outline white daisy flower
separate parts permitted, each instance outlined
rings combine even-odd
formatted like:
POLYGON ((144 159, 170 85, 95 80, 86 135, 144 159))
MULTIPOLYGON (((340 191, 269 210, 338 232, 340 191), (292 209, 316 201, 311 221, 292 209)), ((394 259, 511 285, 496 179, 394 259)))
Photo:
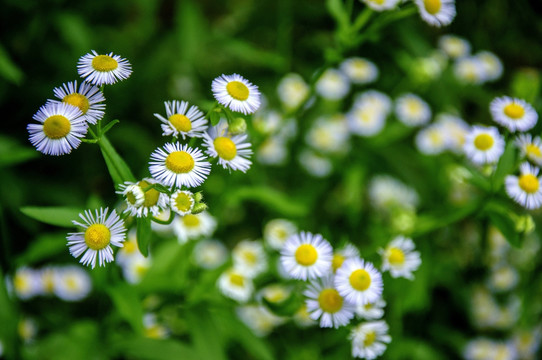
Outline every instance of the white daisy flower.
POLYGON ((281 102, 286 108, 291 109, 295 109, 301 105, 305 101, 308 96, 310 92, 310 88, 304 80, 299 74, 293 73, 289 73, 282 78, 279 83, 277 87, 277 93, 281 102))
POLYGON ((228 257, 228 251, 226 247, 220 241, 212 239, 204 239, 206 240, 199 241, 196 245, 193 252, 193 258, 195 263, 200 267, 206 269, 214 269, 220 266, 225 263, 228 257))
POLYGON ((259 291, 256 297, 257 300, 264 300, 270 303, 274 304, 278 304, 282 303, 290 297, 292 293, 292 289, 291 288, 280 283, 272 284, 266 286, 259 291))
POLYGON ((300 307, 295 313, 292 317, 292 319, 297 326, 301 328, 306 328, 310 326, 314 326, 318 323, 310 317, 310 313, 307 311, 307 307, 306 304, 304 304, 300 306, 300 307))
POLYGON ((74 220, 72 224, 82 227, 85 231, 74 233, 69 233, 67 239, 70 253, 76 258, 83 255, 80 261, 83 265, 89 265, 93 268, 95 267, 97 258, 100 266, 104 266, 106 263, 114 260, 111 244, 117 247, 122 247, 126 234, 126 229, 123 221, 114 209, 108 216, 108 208, 102 209, 96 210, 94 215, 90 210, 86 210, 83 214, 79 214, 82 222, 74 220))
POLYGON ((122 248, 120 248, 117 254, 116 261, 118 264, 122 266, 130 262, 137 257, 142 255, 139 250, 137 242, 137 233, 135 229, 133 229, 128 232, 127 238, 124 242, 122 248))
POLYGON ((171 196, 169 202, 172 210, 181 216, 184 216, 190 214, 194 206, 195 202, 193 193, 189 191, 185 190, 176 190, 171 196))
MULTIPOLYGON (((99 88, 83 81, 78 89, 76 80, 72 82, 64 83, 62 87, 58 87, 53 90, 56 97, 62 102, 79 108, 87 122, 91 124, 95 124, 104 117, 106 105, 101 103, 105 101, 105 97, 99 88)), ((57 101, 49 100, 51 102, 55 102, 57 101)))
POLYGON ((496 342, 489 339, 483 338, 478 338, 469 341, 465 347, 463 355, 466 360, 494 360, 496 342))
POLYGON ((455 0, 414 0, 418 8, 421 17, 424 21, 430 25, 438 27, 449 25, 453 20, 456 14, 455 0))
POLYGON ((262 142, 258 148, 256 152, 256 156, 258 161, 262 164, 267 165, 283 165, 287 159, 288 153, 288 149, 285 140, 278 136, 271 136, 262 142))
POLYGON ((234 268, 248 277, 253 278, 266 271, 268 266, 267 261, 267 256, 264 250, 262 243, 257 241, 250 241, 246 240, 238 243, 232 250, 232 259, 234 268))
POLYGON ((531 134, 519 134, 515 141, 516 144, 519 148, 523 157, 525 157, 539 166, 542 166, 542 141, 540 137, 536 136, 533 138, 531 134))
MULTIPOLYGON (((284 121, 282 114, 277 111, 273 110, 269 110, 265 109, 267 110, 262 110, 255 113, 252 120, 253 128, 263 135, 269 135, 274 134, 278 131, 283 127, 284 121)), ((226 131, 227 129, 225 120, 222 123, 220 130, 226 131)))
POLYGON ((508 97, 507 95, 502 97, 498 97, 493 100, 490 105, 490 111, 494 121, 510 130, 512 132, 519 131, 523 132, 531 129, 537 124, 538 116, 536 112, 529 103, 521 99, 508 97))
POLYGON ((513 267, 511 265, 503 264, 492 269, 489 279, 489 287, 496 292, 504 292, 512 290, 518 283, 519 279, 519 275, 517 270, 513 267))
POLYGON ((410 127, 419 126, 428 123, 431 119, 432 114, 429 105, 417 95, 409 93, 401 96, 396 99, 395 113, 399 121, 410 127))
POLYGON ((23 300, 29 299, 39 294, 40 292, 40 279, 39 274, 34 270, 26 267, 22 267, 17 269, 13 278, 12 287, 17 297, 23 300))
POLYGON ((218 164, 222 165, 224 169, 241 170, 239 171, 245 172, 249 169, 252 163, 248 158, 252 155, 251 145, 247 140, 247 134, 233 135, 229 132, 227 124, 223 119, 217 125, 209 129, 209 131, 203 135, 204 139, 204 143, 207 148, 206 153, 213 158, 218 157, 218 164))
POLYGON ((283 219, 273 219, 266 223, 263 232, 263 236, 266 243, 272 248, 276 250, 281 250, 285 243, 288 238, 293 235, 298 231, 297 226, 293 222, 283 219))
POLYGON ((243 274, 243 273, 232 268, 230 268, 221 274, 217 282, 219 288, 222 293, 226 296, 239 302, 244 303, 248 301, 252 295, 254 290, 254 286, 251 278, 243 274))
POLYGON ((61 103, 49 102, 41 107, 32 118, 42 124, 28 124, 27 129, 30 135, 29 139, 32 144, 39 151, 48 155, 61 155, 70 153, 72 149, 76 149, 81 143, 81 139, 86 135, 88 127, 86 120, 79 108, 65 103, 61 103))
POLYGON ((118 55, 113 55, 112 52, 106 55, 99 55, 96 51, 92 50, 92 53, 87 54, 80 58, 77 66, 79 75, 87 82, 97 86, 100 86, 105 84, 110 85, 122 80, 126 79, 132 74, 131 65, 127 60, 122 58, 118 55))
POLYGON ((341 267, 345 260, 356 258, 360 256, 359 250, 351 243, 347 243, 339 249, 334 252, 332 260, 332 269, 334 274, 341 267))
POLYGON ((498 132, 497 128, 493 127, 473 126, 467 135, 465 140, 464 149, 466 156, 473 162, 480 165, 484 164, 497 162, 504 151, 505 143, 504 138, 498 132))
POLYGON ((458 36, 452 35, 444 35, 439 38, 438 43, 440 49, 449 57, 453 59, 461 58, 469 55, 471 50, 471 46, 469 42, 465 39, 458 36))
POLYGON ((187 137, 202 137, 204 132, 207 128, 207 122, 202 111, 198 107, 193 105, 188 108, 189 104, 185 101, 179 101, 176 100, 164 102, 166 110, 166 118, 157 113, 153 115, 162 122, 161 126, 163 131, 162 135, 167 136, 171 135, 175 137, 181 136, 183 140, 187 137))
POLYGON ((381 132, 385 125, 386 119, 391 109, 391 99, 386 95, 380 92, 374 90, 370 90, 356 96, 352 108, 347 114, 347 121, 348 127, 352 133, 361 136, 374 136, 381 132))
POLYGON ((541 185, 542 177, 538 176, 540 169, 537 167, 533 166, 526 162, 525 162, 520 165, 520 176, 508 175, 505 180, 505 188, 509 197, 522 206, 530 210, 536 209, 542 206, 542 189, 541 185))
POLYGON ((219 103, 229 108, 233 111, 248 114, 254 113, 260 106, 260 93, 257 86, 251 83, 238 74, 234 74, 230 75, 222 75, 214 79, 212 83, 212 91, 215 98, 219 103))
POLYGON ((304 149, 298 156, 298 161, 306 171, 310 174, 315 177, 322 178, 328 176, 331 172, 333 168, 331 161, 327 158, 315 153, 314 151, 308 149, 304 149))
POLYGON ((442 113, 437 115, 435 123, 439 126, 446 139, 446 148, 456 153, 462 153, 465 140, 466 136, 470 129, 468 124, 464 120, 459 117, 449 114, 442 113))
MULTIPOLYGON (((377 66, 372 62, 367 59, 359 57, 352 57, 344 60, 340 65, 340 69, 349 79, 352 83, 357 84, 367 84, 376 81, 379 75, 379 71, 377 66)), ((376 1, 368 0, 373 3, 376 1)), ((396 0, 392 0, 392 2, 396 2, 396 0)))
POLYGON ((382 267, 382 271, 386 271, 389 270, 391 275, 393 278, 402 277, 412 280, 414 279, 413 272, 417 270, 421 263, 420 252, 414 251, 415 247, 414 242, 409 238, 402 236, 397 236, 387 245, 385 249, 381 249, 378 253, 382 256, 383 262, 382 267))
POLYGON ((325 276, 331 271, 332 252, 332 248, 328 241, 323 238, 320 234, 313 234, 309 232, 301 232, 291 236, 285 243, 281 251, 281 262, 284 268, 291 278, 304 280, 317 278, 325 276))
POLYGON ((312 280, 303 294, 308 298, 305 301, 310 317, 314 320, 320 319, 320 327, 325 328, 333 327, 336 328, 347 325, 354 316, 354 306, 345 301, 343 297, 339 293, 333 286, 333 277, 329 275, 319 279, 312 280))
POLYGON ((337 270, 335 278, 335 287, 345 300, 355 305, 364 305, 368 303, 374 302, 381 296, 383 289, 383 284, 382 277, 379 271, 370 263, 358 258, 354 258, 345 261, 341 267, 337 270))
POLYGON ((493 81, 498 79, 502 76, 503 70, 503 65, 500 59, 494 54, 488 51, 479 51, 474 57, 480 61, 484 70, 484 76, 486 81, 493 81))
POLYGON ((523 329, 515 331, 515 333, 512 340, 516 348, 521 359, 534 359, 537 352, 539 350, 542 339, 542 329, 539 324, 537 327, 530 329, 523 329))
POLYGON ((191 148, 187 144, 183 145, 178 142, 174 143, 166 143, 163 148, 156 149, 151 155, 149 170, 154 179, 166 186, 179 188, 183 185, 187 187, 196 187, 201 185, 209 175, 211 166, 205 159, 205 157, 200 150, 191 148))
POLYGON ((373 322, 368 322, 362 323, 355 327, 351 332, 349 338, 352 342, 352 356, 370 360, 375 359, 384 353, 388 344, 391 342, 391 338, 388 334, 388 325, 383 321, 375 321, 373 322))
POLYGON ((483 63, 479 58, 471 56, 467 56, 459 59, 454 63, 453 71, 457 79, 464 83, 469 84, 481 84, 487 80, 486 75, 486 71, 485 67, 483 63))
POLYGON ((339 100, 343 98, 347 95, 350 90, 350 84, 349 80, 345 74, 336 69, 330 68, 325 70, 316 83, 316 91, 319 95, 325 99, 330 100, 339 100))
POLYGON ((86 298, 92 289, 92 282, 90 277, 86 271, 76 266, 66 266, 68 267, 59 268, 55 273, 54 288, 54 292, 56 296, 65 301, 78 301, 86 298))
POLYGON ((386 302, 381 297, 374 302, 356 306, 355 311, 356 315, 363 319, 370 320, 374 320, 381 319, 384 314, 384 307, 386 306, 386 302))
POLYGON ((368 90, 358 94, 354 98, 354 105, 352 106, 368 107, 372 108, 374 111, 381 112, 384 117, 387 117, 392 109, 392 101, 390 97, 384 93, 376 90, 368 90))
POLYGON ((348 138, 350 138, 345 116, 341 114, 339 114, 329 117, 319 117, 305 135, 305 142, 320 153, 328 153, 332 154, 343 153, 347 151, 349 147, 348 138))
POLYGON ((448 143, 447 141, 448 139, 444 130, 443 127, 436 123, 434 123, 422 129, 416 134, 415 141, 416 146, 420 152, 426 155, 437 155, 441 153, 447 149, 448 143))
POLYGON ((390 208, 396 207, 413 210, 417 207, 419 200, 417 192, 412 188, 397 179, 387 175, 377 175, 372 178, 368 187, 368 192, 371 205, 378 210, 385 212, 390 210, 390 208))
POLYGON ((154 216, 158 215, 161 211, 167 207, 169 201, 167 194, 162 193, 155 189, 150 187, 158 182, 151 178, 147 178, 135 183, 129 182, 119 185, 119 190, 117 193, 121 194, 125 197, 127 208, 122 212, 130 214, 130 216, 145 217, 151 214, 154 216))
POLYGON ((211 236, 216 228, 216 220, 207 212, 205 211, 198 214, 188 214, 184 216, 177 216, 173 222, 173 229, 178 239, 179 243, 183 244, 190 240, 196 239, 203 236, 211 236))
POLYGON ((39 295, 52 295, 54 292, 56 273, 60 271, 60 268, 53 266, 46 266, 38 271, 38 276, 40 285, 39 286, 39 295))
POLYGON ((389 10, 395 8, 397 5, 401 0, 362 0, 364 3, 372 9, 376 11, 380 11, 389 10))
POLYGON ((242 322, 253 331, 255 335, 260 337, 267 336, 277 326, 283 323, 284 319, 271 313, 266 307, 261 305, 252 304, 250 305, 245 305, 237 308, 236 311, 237 315, 242 322))
POLYGON ((144 257, 141 253, 137 252, 134 256, 130 258, 130 261, 125 262, 121 264, 123 275, 127 282, 131 284, 136 284, 140 283, 145 274, 147 273, 152 264, 151 257, 144 257))

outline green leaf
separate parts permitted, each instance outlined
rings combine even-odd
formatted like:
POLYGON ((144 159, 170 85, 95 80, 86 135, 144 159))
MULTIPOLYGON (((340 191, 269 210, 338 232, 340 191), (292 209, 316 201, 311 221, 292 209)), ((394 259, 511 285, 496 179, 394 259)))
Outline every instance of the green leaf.
POLYGON ((513 172, 516 166, 516 154, 515 145, 511 140, 507 145, 503 154, 500 158, 495 171, 492 178, 492 187, 494 191, 498 191, 500 189, 504 182, 505 177, 513 172))
POLYGON ((142 320, 143 316, 143 311, 141 302, 134 287, 131 286, 125 283, 120 282, 106 289, 118 313, 123 319, 129 323, 134 331, 139 334, 143 334, 143 324, 142 320))
POLYGON ((307 205, 300 202, 296 202, 296 200, 281 192, 266 186, 260 186, 256 187, 243 187, 230 191, 228 195, 228 200, 234 204, 247 200, 254 201, 270 209, 275 211, 283 216, 290 217, 303 217, 309 212, 307 205))
POLYGON ((45 234, 32 241, 26 250, 16 261, 17 265, 31 264, 48 259, 52 258, 57 255, 67 251, 67 246, 66 233, 57 233, 55 234, 45 234))
POLYGON ((20 211, 27 216, 39 221, 52 225, 71 228, 74 227, 73 220, 79 219, 79 214, 83 212, 83 210, 78 208, 62 207, 36 207, 28 206, 20 208, 20 211))
POLYGON ((0 325, 0 338, 4 347, 4 356, 9 359, 19 358, 15 355, 16 349, 15 345, 18 339, 17 324, 18 326, 18 315, 14 304, 9 297, 5 285, 4 276, 0 266, 0 325))
POLYGON ((135 182, 135 178, 130 169, 123 159, 116 151, 104 134, 103 133, 98 143, 110 174, 114 183, 115 187, 127 181, 135 182))
POLYGON ((415 229, 412 235, 414 238, 446 226, 450 225, 467 217, 475 213, 481 207, 481 203, 477 201, 474 201, 459 208, 454 208, 427 214, 421 214, 417 217, 415 229))
POLYGON ((20 145, 16 140, 5 136, 0 136, 0 168, 5 167, 11 166, 22 163, 35 158, 39 157, 39 152, 33 148, 20 145))
POLYGON ((120 122, 118 119, 114 119, 116 120, 113 120, 107 124, 102 128, 102 135, 106 133, 115 125, 120 122))
POLYGON ((215 108, 217 109, 213 109, 210 113, 210 121, 212 126, 216 126, 219 122, 221 117, 220 114, 222 110, 219 108, 215 108))
POLYGON ((511 91, 513 96, 519 98, 523 99, 528 102, 532 104, 534 103, 540 92, 540 73, 536 69, 532 68, 527 68, 519 71, 514 74, 511 86, 511 91))
POLYGON ((136 232, 138 247, 141 253, 146 257, 148 256, 149 252, 149 246, 150 240, 152 235, 151 222, 150 218, 146 217, 137 218, 137 232, 136 232))
POLYGON ((340 29, 343 30, 349 28, 350 23, 349 16, 344 6, 343 0, 326 0, 326 6, 328 10, 331 15, 335 20, 339 26, 340 29))
POLYGON ((508 215, 506 210, 502 209, 498 209, 495 207, 491 207, 486 210, 487 215, 494 226, 497 227, 510 244, 515 247, 521 247, 521 239, 520 235, 516 229, 516 224, 510 215, 508 215))
POLYGON ((184 315, 186 319, 194 347, 200 359, 226 360, 227 359, 224 340, 220 331, 219 332, 213 318, 207 310, 203 308, 197 308, 192 311, 188 311, 184 315))
POLYGON ((8 81, 15 84, 20 85, 24 77, 24 74, 16 64, 12 61, 7 52, 0 44, 0 76, 4 78, 8 81))
POLYGON ((189 345, 179 341, 171 339, 154 339, 143 337, 132 336, 126 336, 126 340, 116 341, 113 346, 115 350, 118 351, 122 358, 126 357, 131 358, 145 360, 169 360, 173 359, 194 360, 202 359, 198 355, 189 345))

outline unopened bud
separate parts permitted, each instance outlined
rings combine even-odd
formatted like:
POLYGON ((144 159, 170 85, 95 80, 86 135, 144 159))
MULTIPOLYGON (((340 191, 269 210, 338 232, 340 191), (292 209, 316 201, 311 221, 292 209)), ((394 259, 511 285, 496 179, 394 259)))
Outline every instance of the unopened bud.
POLYGON ((206 210, 209 207, 204 203, 199 203, 195 204, 192 210, 192 214, 196 215, 206 210))
POLYGON ((247 129, 247 125, 245 119, 241 117, 236 117, 229 125, 229 130, 233 135, 241 134, 245 133, 247 129))

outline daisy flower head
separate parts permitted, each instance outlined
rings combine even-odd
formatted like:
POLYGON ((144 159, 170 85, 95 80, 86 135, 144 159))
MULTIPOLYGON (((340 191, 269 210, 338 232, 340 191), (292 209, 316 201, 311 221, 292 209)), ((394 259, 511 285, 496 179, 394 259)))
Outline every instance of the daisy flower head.
POLYGON ((65 301, 78 301, 83 299, 88 296, 88 295, 92 289, 92 282, 90 277, 86 271, 76 266, 69 266, 57 269, 55 272, 54 288, 54 292, 56 296, 65 301))
POLYGON ((304 293, 307 299, 305 301, 309 315, 314 320, 320 319, 320 327, 325 328, 333 327, 337 328, 341 326, 347 325, 354 316, 354 306, 344 300, 344 299, 334 287, 332 275, 328 275, 320 279, 315 279, 311 281, 304 293))
POLYGON ((118 193, 123 195, 125 197, 127 208, 122 212, 128 213, 132 216, 141 217, 145 217, 152 213, 153 217, 157 215, 168 206, 168 196, 165 194, 151 187, 152 185, 157 183, 157 181, 151 178, 146 178, 136 183, 126 182, 120 185, 118 193))
POLYGON ((284 268, 291 278, 305 280, 319 278, 328 274, 331 270, 332 254, 333 250, 328 241, 323 238, 321 234, 313 234, 309 232, 301 232, 291 236, 285 243, 281 251, 281 263, 284 268))
POLYGON ((337 270, 335 278, 335 286, 339 293, 349 302, 355 305, 364 305, 368 303, 374 302, 381 296, 383 289, 383 284, 382 277, 379 271, 370 263, 358 258, 353 258, 345 261, 341 267, 337 270))
POLYGON ((232 256, 234 268, 248 277, 253 278, 259 275, 267 270, 267 257, 262 243, 257 241, 251 241, 245 240, 237 244, 232 251, 232 256))
POLYGON ((364 305, 358 305, 355 310, 356 315, 363 319, 370 320, 376 320, 382 318, 384 314, 384 307, 386 306, 386 302, 381 298, 372 303, 368 303, 364 305))
POLYGON ((222 75, 214 79, 212 83, 212 91, 215 98, 218 102, 236 112, 240 112, 246 115, 254 113, 260 107, 261 101, 261 94, 256 85, 254 85, 240 75, 234 73, 231 75, 222 75))
POLYGON ((533 166, 526 162, 525 162, 520 165, 520 176, 508 175, 505 180, 505 188, 509 197, 522 206, 530 210, 536 209, 542 207, 542 189, 541 185, 542 177, 538 176, 540 169, 537 167, 533 166))
POLYGON ((196 106, 189 106, 188 102, 175 100, 164 102, 166 110, 166 118, 157 113, 153 115, 162 122, 161 126, 163 132, 162 136, 169 136, 171 135, 175 137, 181 136, 183 140, 187 137, 202 137, 204 132, 207 128, 207 122, 202 111, 196 106))
POLYGON ((242 322, 253 331, 254 334, 259 337, 263 337, 272 332, 275 327, 283 323, 284 319, 270 312, 266 307, 262 305, 251 304, 238 307, 236 310, 237 315, 242 322))
POLYGON ((206 179, 210 172, 211 165, 206 160, 202 152, 198 148, 193 149, 186 144, 183 145, 178 142, 174 143, 166 143, 163 148, 156 149, 151 155, 149 170, 153 178, 165 186, 179 188, 183 185, 187 187, 196 187, 202 184, 206 179))
POLYGON ((384 353, 388 344, 391 342, 391 338, 388 334, 388 325, 383 321, 374 321, 372 322, 368 322, 362 323, 355 327, 351 332, 349 338, 352 342, 352 356, 370 360, 375 359, 384 353))
POLYGON ((421 263, 420 253, 414 250, 415 246, 412 240, 403 236, 397 236, 387 245, 385 249, 380 250, 379 252, 383 259, 382 270, 385 271, 389 270, 391 275, 393 278, 402 277, 412 280, 414 278, 412 273, 417 270, 421 263))
POLYGON ((486 81, 486 71, 484 65, 480 59, 476 57, 472 56, 467 56, 456 60, 454 64, 453 70, 454 74, 458 80, 466 84, 481 84, 486 81))
POLYGON ((294 73, 290 73, 280 80, 277 89, 277 93, 281 102, 286 108, 291 109, 295 109, 301 105, 307 98, 310 92, 310 88, 305 81, 299 74, 294 73))
POLYGON ((32 298, 40 293, 40 277, 37 271, 26 267, 22 267, 17 269, 13 278, 13 282, 10 286, 13 290, 18 298, 24 300, 32 298))
POLYGON ((223 295, 239 302, 244 303, 248 301, 252 295, 254 289, 253 280, 241 272, 233 268, 230 268, 221 274, 218 280, 218 286, 223 295))
POLYGON ((207 212, 205 211, 198 214, 188 214, 184 216, 177 216, 173 222, 173 228, 174 232, 177 236, 179 243, 183 244, 190 240, 196 239, 203 236, 211 236, 216 228, 216 220, 207 212))
POLYGON ((380 11, 389 10, 395 8, 396 6, 401 0, 362 0, 364 3, 372 9, 376 11, 380 11))
MULTIPOLYGON (((378 78, 379 72, 378 67, 372 62, 367 59, 359 57, 352 57, 344 60, 340 65, 340 69, 349 79, 353 84, 366 84, 374 82, 378 78)), ((373 3, 376 1, 372 1, 368 0, 373 3)))
POLYGON ((266 223, 263 232, 264 239, 267 244, 272 248, 276 250, 281 250, 287 239, 298 231, 297 226, 292 222, 285 219, 273 219, 266 223))
POLYGON ((286 141, 282 137, 278 136, 270 136, 265 140, 261 143, 256 152, 257 159, 261 164, 268 165, 272 165, 279 166, 284 164, 287 158, 288 154, 288 149, 286 145, 286 141))
POLYGON ((432 114, 429 105, 417 95, 409 93, 401 96, 396 100, 395 112, 398 119, 400 121, 407 126, 413 127, 425 124, 430 121, 432 114))
POLYGON ((526 133, 518 135, 515 142, 519 148, 522 155, 539 166, 542 166, 542 142, 541 138, 537 136, 533 138, 531 134, 526 133))
POLYGON ((79 215, 83 222, 74 220, 72 224, 82 227, 85 231, 74 233, 69 233, 67 239, 70 253, 76 258, 82 255, 80 262, 84 265, 95 268, 97 258, 100 266, 104 266, 108 262, 114 261, 112 246, 122 247, 126 236, 126 229, 123 221, 114 209, 108 216, 108 208, 96 210, 94 214, 89 210, 79 215))
POLYGON ((470 160, 476 164, 480 165, 497 162, 504 151, 505 143, 504 138, 498 132, 497 128, 493 127, 473 126, 470 131, 466 136, 464 147, 464 152, 470 160))
POLYGON ((214 269, 220 266, 225 263, 228 257, 228 250, 220 241, 212 239, 206 239, 197 243, 194 249, 193 256, 194 262, 200 267, 206 269, 214 269))
POLYGON ((316 92, 323 98, 329 100, 338 100, 342 99, 347 95, 350 90, 350 82, 347 76, 337 69, 330 68, 325 70, 316 83, 316 92))
POLYGON ((227 123, 222 119, 217 125, 209 129, 209 131, 203 135, 204 139, 204 143, 207 148, 206 153, 213 158, 218 157, 218 164, 222 165, 224 169, 241 170, 239 171, 246 172, 250 167, 252 162, 248 159, 252 153, 251 145, 247 140, 247 135, 245 134, 233 135, 229 132, 227 123))
POLYGON ((343 153, 347 151, 349 147, 348 139, 350 134, 348 130, 346 117, 342 114, 338 114, 330 117, 321 117, 317 119, 306 134, 305 139, 306 143, 321 153, 343 153))
POLYGON ((420 152, 426 155, 437 155, 443 152, 447 147, 447 138, 445 133, 443 127, 436 123, 428 126, 418 132, 415 138, 415 142, 416 146, 420 152))
POLYGON ((538 116, 536 112, 529 103, 521 99, 508 97, 508 96, 496 97, 490 104, 490 111, 494 121, 510 130, 512 132, 519 131, 523 132, 531 129, 537 124, 538 116))
POLYGON ((414 0, 418 8, 421 18, 427 23, 432 26, 439 27, 449 25, 453 20, 456 14, 455 0, 414 0))
POLYGON ((71 149, 76 149, 81 143, 81 139, 86 135, 88 127, 86 120, 79 108, 66 103, 48 102, 40 108, 33 118, 41 124, 28 124, 27 129, 30 135, 29 140, 36 149, 44 154, 57 156, 71 153, 71 149))
POLYGON ((371 205, 378 210, 384 212, 388 212, 392 208, 396 207, 406 209, 415 210, 419 202, 419 198, 418 194, 415 190, 399 180, 388 175, 377 175, 372 178, 369 184, 368 193, 371 205))
POLYGON ((133 256, 130 261, 121 264, 123 275, 127 282, 131 284, 135 284, 140 283, 142 279, 148 271, 152 264, 151 257, 145 257, 139 252, 133 256))
POLYGON ((440 49, 449 57, 453 59, 460 58, 469 55, 471 50, 471 46, 469 42, 465 39, 458 36, 452 35, 444 35, 439 38, 438 43, 440 49))
POLYGON ((191 212, 194 207, 195 202, 193 193, 189 191, 185 190, 176 190, 171 196, 169 202, 172 210, 181 216, 185 216, 192 213, 191 212))
POLYGON ((127 60, 122 58, 118 55, 115 55, 111 52, 105 55, 101 55, 92 49, 91 53, 85 55, 80 58, 77 66, 79 75, 87 82, 97 86, 114 84, 118 81, 127 79, 132 73, 131 65, 127 60))
POLYGON ((356 258, 360 256, 359 250, 351 243, 347 243, 339 249, 334 252, 332 260, 332 269, 334 274, 341 267, 345 260, 356 258))
POLYGON ((62 87, 58 87, 53 90, 56 97, 62 102, 79 108, 87 122, 91 124, 95 124, 104 117, 106 105, 101 103, 105 101, 105 97, 98 87, 85 82, 82 82, 78 89, 77 81, 74 81, 63 84, 62 87))
POLYGON ((484 70, 485 77, 486 81, 493 81, 498 79, 502 76, 503 70, 503 65, 500 59, 496 55, 491 52, 487 51, 479 51, 474 57, 480 61, 484 70))
POLYGON ((437 114, 435 123, 441 130, 446 139, 446 148, 456 153, 462 153, 465 140, 466 136, 469 131, 469 125, 461 118, 457 116, 445 113, 437 114))

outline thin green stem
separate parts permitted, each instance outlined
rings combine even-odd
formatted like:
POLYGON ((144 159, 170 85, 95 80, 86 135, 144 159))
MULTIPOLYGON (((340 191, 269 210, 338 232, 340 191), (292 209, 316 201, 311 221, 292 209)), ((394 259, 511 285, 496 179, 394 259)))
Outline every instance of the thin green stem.
POLYGON ((176 214, 174 211, 170 211, 170 215, 169 219, 165 221, 158 219, 154 217, 151 217, 151 221, 158 223, 158 224, 167 225, 171 224, 175 217, 175 213, 176 214))

